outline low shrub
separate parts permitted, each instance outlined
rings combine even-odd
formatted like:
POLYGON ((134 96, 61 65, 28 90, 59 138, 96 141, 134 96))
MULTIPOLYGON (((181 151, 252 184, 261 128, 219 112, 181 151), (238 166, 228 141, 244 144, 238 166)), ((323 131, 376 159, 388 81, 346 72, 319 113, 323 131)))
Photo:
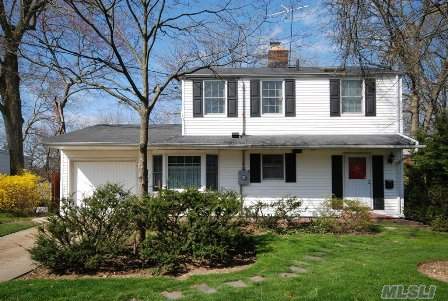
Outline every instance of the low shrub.
POLYGON ((17 215, 28 215, 32 213, 35 207, 48 202, 51 198, 50 184, 44 181, 38 176, 29 172, 24 172, 23 174, 11 176, 9 175, 0 174, 0 211, 13 213, 17 215))
POLYGON ((102 269, 121 269, 129 265, 131 258, 131 251, 128 241, 135 228, 131 214, 130 206, 132 202, 132 196, 117 185, 107 184, 97 189, 92 196, 85 198, 78 207, 69 200, 63 200, 59 214, 49 217, 48 222, 45 226, 40 228, 35 245, 30 251, 33 259, 39 262, 56 273, 73 272, 84 273, 92 272, 102 269))
POLYGON ((448 218, 443 216, 438 216, 432 220, 431 225, 432 229, 435 231, 444 232, 448 232, 448 218))
POLYGON ((365 205, 359 201, 355 200, 337 200, 331 199, 326 201, 323 208, 320 213, 320 217, 312 220, 307 229, 313 232, 322 233, 352 233, 375 232, 378 230, 374 223, 370 214, 370 209, 365 205), (334 208, 341 208, 339 209, 332 209, 334 208))
POLYGON ((245 215, 250 221, 263 228, 270 229, 279 232, 283 232, 296 226, 300 217, 302 201, 294 197, 289 198, 283 198, 270 203, 259 201, 252 205, 245 207, 245 215))
POLYGON ((142 259, 149 264, 154 264, 159 267, 159 271, 177 272, 183 269, 187 263, 206 265, 224 265, 236 260, 252 255, 254 251, 254 241, 241 230, 239 217, 240 203, 239 196, 233 192, 216 192, 212 191, 200 192, 194 189, 190 189, 182 192, 163 190, 156 196, 149 197, 146 203, 148 207, 148 220, 140 222, 149 226, 146 239, 142 245, 140 254, 142 259))

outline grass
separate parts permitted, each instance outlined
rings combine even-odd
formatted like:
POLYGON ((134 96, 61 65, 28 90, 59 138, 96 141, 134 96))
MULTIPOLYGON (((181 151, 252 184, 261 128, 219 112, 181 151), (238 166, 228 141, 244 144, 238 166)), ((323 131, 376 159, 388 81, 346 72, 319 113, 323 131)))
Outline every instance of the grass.
POLYGON ((6 213, 0 213, 0 237, 3 236, 22 230, 32 227, 35 225, 32 221, 32 217, 19 217, 6 213))
POLYGON ((162 291, 181 290, 185 296, 182 300, 339 300, 380 300, 382 287, 386 284, 410 284, 437 285, 437 290, 434 300, 448 300, 448 284, 428 278, 417 271, 417 263, 430 260, 448 260, 448 233, 437 233, 432 230, 393 224, 394 229, 382 226, 382 232, 376 235, 322 235, 314 234, 266 235, 260 238, 257 262, 248 269, 236 273, 195 276, 186 280, 179 280, 168 277, 156 277, 148 279, 90 279, 68 280, 16 280, 0 284, 0 300, 87 300, 91 301, 102 300, 166 300, 159 295, 162 291), (315 262, 309 261, 308 272, 296 278, 280 279, 278 273, 288 271, 288 267, 296 260, 303 261, 304 257, 324 248, 327 253, 323 261, 315 262), (203 282, 218 289, 217 294, 203 295, 194 290, 191 286, 203 282), (246 288, 236 289, 227 287, 222 283, 233 280, 243 280, 250 286, 246 288), (255 275, 261 275, 267 278, 265 282, 254 284, 249 282, 248 278, 255 275))

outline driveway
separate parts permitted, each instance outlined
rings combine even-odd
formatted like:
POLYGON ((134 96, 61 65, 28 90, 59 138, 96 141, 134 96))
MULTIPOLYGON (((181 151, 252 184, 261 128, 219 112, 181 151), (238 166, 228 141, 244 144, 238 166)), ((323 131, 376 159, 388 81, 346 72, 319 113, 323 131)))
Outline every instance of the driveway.
MULTIPOLYGON (((37 231, 37 227, 34 227, 7 235, 0 238, 0 282, 8 281, 24 274, 32 270, 36 267, 36 263, 32 261, 30 255, 27 250, 31 248, 33 245, 37 231)), ((42 218, 33 220, 38 223, 44 221, 42 218)))

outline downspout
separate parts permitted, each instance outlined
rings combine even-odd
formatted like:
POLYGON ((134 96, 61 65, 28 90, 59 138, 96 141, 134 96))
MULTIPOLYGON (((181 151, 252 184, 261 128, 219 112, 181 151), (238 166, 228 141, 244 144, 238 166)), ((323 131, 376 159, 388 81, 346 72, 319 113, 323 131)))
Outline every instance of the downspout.
MULTIPOLYGON (((242 126, 242 131, 241 138, 245 140, 246 130, 246 87, 244 79, 242 82, 243 86, 242 88, 243 92, 243 107, 242 126)), ((240 200, 241 206, 240 210, 242 216, 243 213, 244 205, 244 199, 243 195, 244 193, 242 184, 240 184, 240 200)), ((241 150, 242 160, 242 171, 246 170, 245 158, 245 154, 246 154, 245 150, 241 150)))
POLYGON ((398 74, 396 77, 397 81, 397 99, 398 103, 397 110, 397 119, 398 133, 402 133, 401 121, 402 107, 402 101, 401 96, 402 98, 401 87, 401 78, 398 74))
MULTIPOLYGON (((244 203, 243 190, 243 186, 242 184, 238 185, 240 186, 240 211, 241 215, 243 215, 244 203)), ((243 150, 241 151, 242 159, 242 170, 244 170, 246 169, 245 165, 245 150, 243 150)))
POLYGON ((246 87, 244 79, 242 82, 243 84, 243 108, 242 125, 242 137, 244 138, 246 134, 246 97, 245 99, 246 91, 246 87))

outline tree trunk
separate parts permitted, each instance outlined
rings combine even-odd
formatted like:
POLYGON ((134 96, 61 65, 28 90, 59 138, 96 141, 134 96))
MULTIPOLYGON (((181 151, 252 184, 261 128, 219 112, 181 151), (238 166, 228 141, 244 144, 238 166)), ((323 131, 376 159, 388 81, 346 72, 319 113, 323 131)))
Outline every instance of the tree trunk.
POLYGON ((23 124, 20 90, 20 80, 18 68, 18 62, 17 51, 10 51, 5 54, 5 58, 2 64, 2 74, 1 83, 2 87, 1 91, 3 103, 2 113, 4 120, 7 141, 10 159, 10 172, 13 176, 19 173, 24 169, 23 140, 22 126, 23 124))
POLYGON ((63 104, 56 100, 54 102, 55 110, 58 126, 57 133, 55 134, 60 135, 62 135, 66 133, 66 128, 64 112, 64 108, 63 104))
POLYGON ((414 91, 412 91, 410 98, 410 110, 412 115, 411 118, 411 123, 410 134, 412 137, 416 137, 419 127, 419 115, 420 111, 419 109, 420 103, 418 94, 414 91))
POLYGON ((140 113, 140 121, 139 144, 138 167, 138 185, 139 187, 138 192, 139 196, 143 196, 147 194, 148 190, 148 176, 147 160, 148 155, 147 152, 148 148, 149 126, 149 110, 145 108, 140 113))
POLYGON ((423 124, 424 129, 427 133, 430 129, 431 123, 433 115, 434 109, 434 104, 431 103, 426 110, 424 119, 423 124))

